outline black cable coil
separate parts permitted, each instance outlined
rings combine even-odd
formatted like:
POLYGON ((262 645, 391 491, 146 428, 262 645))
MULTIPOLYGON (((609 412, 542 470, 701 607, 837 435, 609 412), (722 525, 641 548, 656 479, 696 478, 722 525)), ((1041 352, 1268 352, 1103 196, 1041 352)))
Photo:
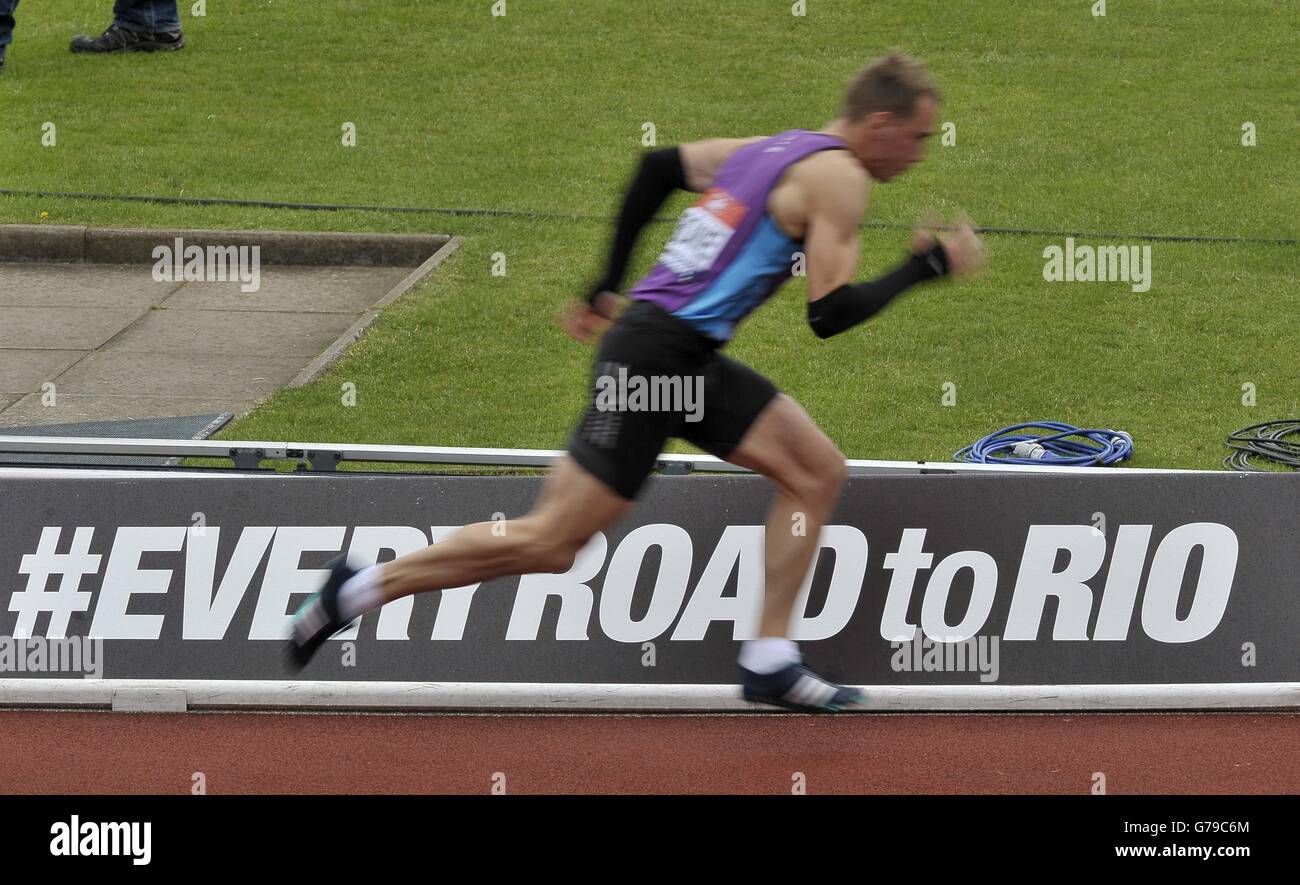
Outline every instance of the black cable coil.
POLYGON ((1261 472, 1270 470, 1266 463, 1278 464, 1294 469, 1300 469, 1300 420, 1290 419, 1259 423, 1235 432, 1228 437, 1226 444, 1235 451, 1224 459, 1224 465, 1232 470, 1261 472), (1297 438, 1292 440, 1285 439, 1292 436, 1297 438))

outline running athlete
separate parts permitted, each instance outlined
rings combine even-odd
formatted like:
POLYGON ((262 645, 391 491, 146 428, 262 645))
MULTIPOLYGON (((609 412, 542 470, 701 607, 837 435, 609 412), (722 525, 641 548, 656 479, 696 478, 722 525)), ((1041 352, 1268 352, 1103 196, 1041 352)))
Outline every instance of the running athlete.
POLYGON ((861 701, 859 689, 830 682, 806 667, 788 629, 793 606, 845 477, 845 457, 797 403, 757 372, 719 353, 742 319, 772 295, 803 256, 808 284, 807 319, 818 339, 838 334, 868 319, 910 286, 951 273, 971 271, 983 262, 983 244, 966 220, 941 235, 932 222, 917 225, 906 261, 874 281, 851 283, 860 259, 859 233, 871 181, 888 181, 921 160, 935 120, 940 94, 922 65, 906 55, 894 54, 870 64, 849 83, 839 116, 820 131, 792 130, 768 137, 707 140, 646 153, 623 201, 605 277, 566 317, 569 333, 585 341, 610 324, 598 343, 591 402, 530 514, 504 523, 474 523, 434 546, 356 571, 342 557, 331 563, 325 584, 297 610, 289 643, 290 663, 302 667, 325 640, 363 614, 406 595, 442 590, 503 576, 566 571, 586 541, 624 516, 670 436, 684 438, 710 454, 765 475, 777 487, 765 529, 765 595, 759 637, 742 643, 739 662, 743 698, 799 711, 836 711, 861 701), (623 275, 639 233, 675 188, 700 192, 702 198, 684 212, 657 264, 630 292, 630 304, 615 317, 623 275), (613 377, 702 379, 702 408, 650 411, 609 395, 613 377), (800 513, 805 531, 791 531, 800 513))

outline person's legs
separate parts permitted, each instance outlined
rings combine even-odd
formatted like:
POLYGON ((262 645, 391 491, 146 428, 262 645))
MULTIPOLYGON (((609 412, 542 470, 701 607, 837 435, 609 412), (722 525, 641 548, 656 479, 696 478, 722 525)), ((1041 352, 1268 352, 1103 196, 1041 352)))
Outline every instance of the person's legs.
POLYGON ((794 604, 817 548, 821 528, 834 510, 845 476, 845 458, 792 398, 780 394, 762 412, 727 460, 766 475, 777 487, 765 528, 765 592, 759 638, 743 644, 740 657, 744 698, 800 711, 836 711, 857 705, 863 699, 860 690, 828 681, 806 667, 795 643, 789 636, 794 604))
POLYGON ((293 619, 286 660, 294 668, 303 668, 324 642, 351 621, 397 598, 423 592, 434 592, 509 575, 563 571, 571 565, 576 554, 592 535, 616 521, 632 503, 581 467, 572 457, 565 457, 553 470, 533 511, 520 519, 478 523, 465 526, 447 539, 384 564, 369 565, 356 571, 342 556, 330 563, 325 584, 300 607, 293 619))
POLYGON ((652 338, 633 322, 624 322, 609 330, 600 343, 592 375, 592 400, 570 439, 569 454, 559 462, 547 480, 532 511, 520 519, 469 525, 440 543, 395 560, 369 574, 380 581, 382 600, 389 601, 409 594, 449 588, 507 575, 562 571, 570 566, 576 553, 594 533, 613 523, 627 510, 678 419, 676 415, 637 411, 606 411, 597 406, 602 376, 640 364, 655 347, 652 338))
POLYGON ((0 0, 0 60, 2 60, 5 52, 5 47, 12 42, 12 35, 15 25, 14 12, 19 0, 0 0))
POLYGON ((625 313, 601 339, 593 372, 591 401, 570 439, 568 455, 560 461, 549 476, 533 509, 522 518, 470 524, 441 542, 380 565, 355 570, 342 558, 332 562, 325 584, 296 613, 290 643, 290 662, 303 666, 326 639, 351 620, 405 595, 448 589, 503 576, 562 571, 570 567, 578 550, 598 531, 616 522, 627 510, 682 416, 669 412, 614 408, 601 396, 611 373, 641 374, 675 352, 672 343, 643 311, 625 313))
POLYGON ((116 0, 113 11, 114 23, 125 29, 145 33, 175 32, 180 30, 180 20, 177 0, 116 0))
POLYGON ((770 507, 765 527, 765 595, 759 638, 788 637, 793 606, 817 547, 820 531, 836 505, 845 477, 845 458, 794 399, 781 393, 768 404, 738 445, 725 459, 769 477, 778 489, 770 507))
POLYGON ((700 422, 683 424, 683 436, 711 454, 764 475, 776 485, 776 495, 768 514, 765 536, 765 596, 760 638, 787 637, 791 610, 818 543, 820 529, 837 502, 845 471, 845 458, 794 399, 779 392, 772 382, 751 368, 725 356, 717 354, 705 373, 700 422))
POLYGON ((836 505, 845 475, 845 458, 793 399, 778 392, 771 382, 747 366, 718 355, 705 375, 703 418, 697 425, 685 425, 685 437, 710 453, 768 477, 776 487, 765 530, 765 581, 763 609, 758 638, 743 642, 739 660, 744 698, 802 711, 835 711, 855 704, 861 698, 858 690, 826 681, 804 666, 797 645, 789 636, 793 607, 817 547, 821 529, 836 505))
POLYGON ((616 522, 632 504, 579 466, 571 457, 564 457, 549 476, 535 509, 519 519, 470 524, 441 542, 386 563, 378 576, 384 603, 408 595, 456 587, 507 575, 560 572, 570 567, 578 550, 597 532, 616 522))
POLYGON ((75 53, 104 54, 134 51, 174 51, 184 48, 185 42, 180 30, 179 10, 176 0, 116 0, 114 7, 114 20, 103 33, 95 37, 78 35, 73 38, 70 48, 75 53))

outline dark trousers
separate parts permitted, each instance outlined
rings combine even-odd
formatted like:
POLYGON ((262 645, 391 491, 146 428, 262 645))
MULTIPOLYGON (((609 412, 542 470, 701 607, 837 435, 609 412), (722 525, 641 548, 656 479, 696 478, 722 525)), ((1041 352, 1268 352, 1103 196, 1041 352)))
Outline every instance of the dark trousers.
POLYGON ((165 32, 180 30, 180 20, 177 0, 116 0, 114 7, 114 22, 124 29, 145 32, 165 32))
POLYGON ((11 42, 15 22, 13 14, 19 0, 0 0, 0 49, 11 42))
MULTIPOLYGON (((113 11, 115 23, 124 29, 145 32, 175 31, 180 29, 180 20, 177 0, 116 0, 113 11)), ((15 21, 13 14, 20 0, 0 0, 0 48, 11 42, 15 21)))

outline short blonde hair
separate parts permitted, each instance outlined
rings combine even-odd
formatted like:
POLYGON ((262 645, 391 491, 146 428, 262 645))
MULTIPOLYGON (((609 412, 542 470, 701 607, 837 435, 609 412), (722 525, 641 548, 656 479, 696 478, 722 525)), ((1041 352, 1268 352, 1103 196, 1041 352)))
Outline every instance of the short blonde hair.
POLYGON ((937 85, 919 60, 900 52, 895 52, 872 62, 858 73, 849 83, 842 103, 841 116, 850 122, 855 122, 873 113, 884 111, 908 118, 914 112, 917 101, 923 95, 931 96, 936 102, 941 100, 937 85))

